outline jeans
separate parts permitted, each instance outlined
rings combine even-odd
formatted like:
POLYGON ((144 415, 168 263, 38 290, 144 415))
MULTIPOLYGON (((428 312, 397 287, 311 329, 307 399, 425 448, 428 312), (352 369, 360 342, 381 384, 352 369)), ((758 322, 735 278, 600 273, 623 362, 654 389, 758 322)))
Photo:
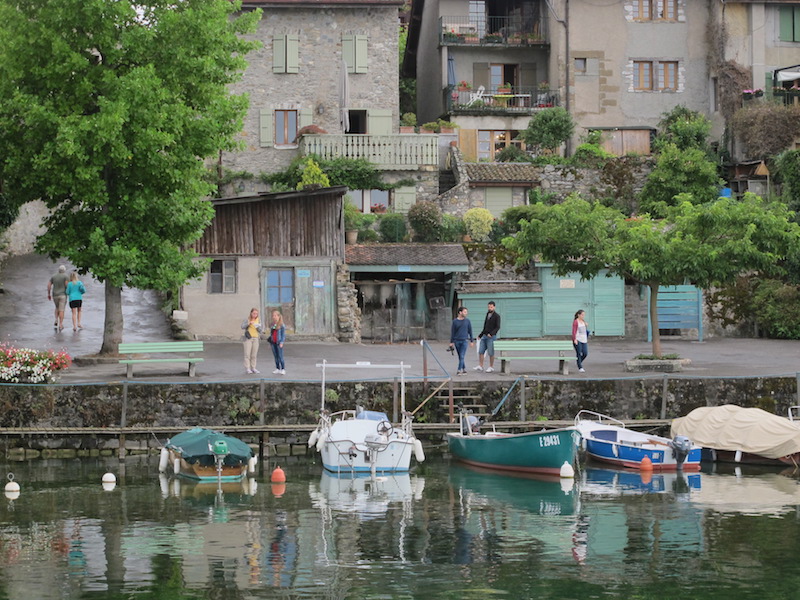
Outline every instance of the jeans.
POLYGON ((270 341, 275 362, 276 369, 283 370, 285 369, 285 365, 283 352, 283 348, 278 344, 272 343, 270 341))
POLYGON ((583 361, 588 355, 588 343, 584 342, 578 342, 573 344, 575 348, 576 352, 577 360, 577 365, 579 369, 583 368, 583 361))
POLYGON ((484 336, 480 338, 478 354, 482 356, 487 352, 491 358, 495 355, 494 349, 494 342, 497 336, 487 337, 489 336, 484 336))
POLYGON ((456 340, 454 344, 458 357, 458 371, 466 370, 465 363, 465 357, 467 348, 469 343, 468 340, 456 340))

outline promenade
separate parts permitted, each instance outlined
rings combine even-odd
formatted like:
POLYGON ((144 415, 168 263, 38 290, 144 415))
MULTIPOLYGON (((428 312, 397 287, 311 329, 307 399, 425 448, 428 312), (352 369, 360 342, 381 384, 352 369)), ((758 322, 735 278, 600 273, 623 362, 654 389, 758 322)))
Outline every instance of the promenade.
MULTIPOLYGON (((321 381, 321 369, 316 366, 324 360, 334 364, 354 364, 360 362, 390 365, 409 364, 405 376, 415 379, 423 376, 423 353, 420 344, 347 344, 332 342, 294 342, 289 334, 285 349, 287 374, 283 376, 271 373, 274 367, 269 345, 263 341, 259 354, 259 375, 246 375, 242 359, 242 346, 239 341, 205 342, 204 362, 198 365, 196 378, 188 378, 185 366, 177 363, 135 366, 134 379, 145 382, 233 382, 260 379, 302 382, 321 381)), ((27 255, 11 258, 5 263, 1 275, 4 293, 0 294, 0 341, 38 349, 63 349, 76 358, 93 355, 101 348, 104 319, 104 297, 102 284, 83 277, 88 293, 84 296, 83 329, 74 333, 68 308, 63 331, 53 330, 53 303, 47 300, 47 282, 61 262, 54 263, 45 257, 27 255)), ((720 377, 795 376, 800 370, 800 341, 729 338, 713 338, 703 342, 669 338, 662 341, 662 350, 691 360, 691 365, 670 377, 720 377)), ((514 363, 514 375, 501 375, 498 360, 493 373, 473 371, 477 361, 475 347, 467 352, 467 375, 455 375, 457 360, 446 351, 446 341, 431 341, 427 375, 437 380, 451 376, 456 380, 473 381, 488 379, 513 381, 520 374, 551 379, 592 379, 662 377, 660 373, 646 374, 625 372, 624 361, 640 354, 651 354, 651 345, 647 341, 591 338, 585 373, 578 373, 573 359, 569 362, 570 374, 566 376, 556 373, 557 361, 527 361, 514 363)), ((154 293, 126 289, 123 294, 124 342, 170 340, 168 321, 159 310, 159 299, 154 293)), ((62 374, 62 383, 86 383, 124 380, 125 368, 118 364, 89 364, 85 366, 75 365, 62 374)), ((399 369, 329 368, 326 376, 331 381, 389 379, 399 375, 399 369)), ((242 316, 231 315, 231 333, 238 333, 242 316)), ((479 331, 483 315, 474 315, 473 328, 479 331)))

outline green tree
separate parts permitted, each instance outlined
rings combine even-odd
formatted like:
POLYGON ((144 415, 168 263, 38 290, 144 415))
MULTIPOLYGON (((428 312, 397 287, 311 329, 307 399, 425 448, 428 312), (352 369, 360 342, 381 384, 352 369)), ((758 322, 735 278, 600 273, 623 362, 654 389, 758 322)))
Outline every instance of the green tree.
POLYGON ((555 151, 559 146, 570 138, 574 131, 575 125, 571 116, 563 107, 553 107, 537 112, 529 122, 528 127, 519 134, 520 138, 527 144, 535 148, 555 151))
POLYGON ((702 114, 680 105, 667 112, 663 113, 658 125, 659 133, 655 141, 655 146, 657 150, 667 143, 671 143, 683 150, 695 148, 709 152, 708 138, 711 128, 711 122, 702 114))
POLYGON ((240 35, 254 30, 261 12, 255 11, 233 18, 241 3, 224 0, 138 1, 78 0, 4 0, 0 6, 0 179, 5 194, 18 206, 39 197, 52 209, 36 247, 52 257, 64 256, 105 284, 105 328, 101 353, 116 353, 123 332, 121 286, 169 291, 204 272, 205 266, 188 247, 200 237, 214 214, 206 198, 214 189, 205 179, 205 159, 217 156, 220 150, 234 150, 248 99, 230 93, 229 88, 246 67, 244 56, 257 45, 240 35))
POLYGON ((572 195, 564 203, 551 206, 540 205, 530 221, 520 221, 520 234, 503 242, 528 262, 539 256, 543 262, 551 262, 557 275, 577 273, 584 279, 591 279, 606 267, 610 273, 647 286, 650 290, 650 317, 653 334, 652 347, 654 356, 662 355, 658 326, 657 299, 660 286, 682 284, 687 281, 702 288, 731 281, 739 274, 752 271, 776 275, 783 271, 781 263, 785 257, 800 250, 800 226, 790 221, 791 214, 782 203, 771 204, 752 194, 746 194, 743 199, 720 198, 707 204, 695 205, 682 195, 676 206, 670 208, 665 219, 656 221, 648 215, 630 218, 618 210, 572 195))

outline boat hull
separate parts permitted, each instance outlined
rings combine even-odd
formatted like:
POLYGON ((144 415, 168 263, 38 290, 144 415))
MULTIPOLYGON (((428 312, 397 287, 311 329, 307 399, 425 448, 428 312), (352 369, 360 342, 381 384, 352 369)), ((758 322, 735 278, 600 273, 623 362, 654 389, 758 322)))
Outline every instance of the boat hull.
POLYGON ((414 438, 406 435, 397 428, 388 436, 379 434, 377 428, 379 423, 373 420, 359 419, 347 419, 334 422, 329 430, 322 433, 323 439, 320 451, 324 469, 334 473, 368 473, 374 470, 377 473, 401 473, 409 471, 412 456, 414 452, 414 438))
POLYGON ((553 475, 559 475, 564 462, 571 465, 575 462, 577 447, 577 432, 572 428, 516 434, 503 434, 492 432, 484 435, 476 434, 448 433, 448 446, 453 457, 464 463, 493 470, 512 471, 553 475))
POLYGON ((738 452, 734 450, 728 450, 704 448, 702 454, 704 460, 714 462, 753 465, 776 466, 795 466, 800 464, 800 453, 796 453, 791 455, 779 458, 771 458, 747 452, 738 452))
POLYGON ((161 471, 170 470, 176 475, 203 482, 234 481, 240 480, 246 475, 254 454, 251 448, 241 440, 210 429, 196 427, 174 436, 167 441, 162 452, 162 462, 158 465, 161 471), (218 460, 222 464, 218 472, 217 464, 218 460))
POLYGON ((176 459, 180 461, 180 470, 177 474, 183 477, 203 482, 215 482, 219 481, 226 482, 240 481, 247 473, 248 466, 247 462, 235 466, 224 465, 219 474, 215 465, 202 465, 196 462, 190 463, 174 450, 170 450, 170 462, 173 464, 176 459))
POLYGON ((687 471, 700 471, 701 452, 700 448, 693 448, 689 453, 685 461, 680 466, 675 460, 670 449, 666 447, 643 447, 599 440, 586 439, 586 453, 591 459, 618 467, 640 469, 642 461, 645 457, 649 458, 654 471, 676 471, 680 469, 687 471))

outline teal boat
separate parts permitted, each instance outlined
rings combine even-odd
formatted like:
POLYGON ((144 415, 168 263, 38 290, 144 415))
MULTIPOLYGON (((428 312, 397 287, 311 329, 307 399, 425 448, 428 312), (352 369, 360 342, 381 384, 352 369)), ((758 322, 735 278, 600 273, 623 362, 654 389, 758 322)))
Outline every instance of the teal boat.
POLYGON ((559 476, 565 463, 571 467, 575 464, 578 445, 580 437, 574 427, 519 433, 507 433, 495 431, 480 432, 480 422, 474 415, 462 414, 460 418, 460 431, 447 434, 449 449, 454 458, 467 464, 494 470, 545 474, 559 476))
POLYGON ((197 427, 171 437, 162 449, 159 464, 159 471, 166 472, 171 464, 174 474, 201 481, 237 481, 244 477, 248 471, 255 472, 256 458, 252 449, 246 444, 238 439, 213 430, 197 427))

